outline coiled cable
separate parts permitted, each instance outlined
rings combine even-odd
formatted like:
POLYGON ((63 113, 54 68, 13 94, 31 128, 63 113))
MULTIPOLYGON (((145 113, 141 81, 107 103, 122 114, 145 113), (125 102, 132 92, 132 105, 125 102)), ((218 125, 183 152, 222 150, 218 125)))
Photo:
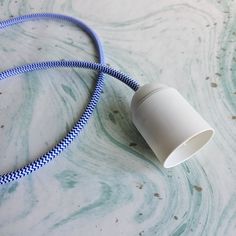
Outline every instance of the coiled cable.
POLYGON ((4 71, 0 73, 0 81, 8 77, 36 70, 63 67, 74 67, 90 69, 99 71, 97 78, 96 84, 90 99, 83 113, 76 124, 74 126, 63 139, 50 150, 34 161, 21 168, 5 174, 0 175, 0 185, 5 184, 18 179, 35 171, 42 167, 57 156, 68 147, 71 142, 77 137, 88 121, 94 110, 99 100, 104 84, 104 73, 113 76, 126 84, 135 91, 139 88, 139 84, 129 76, 105 65, 105 61, 103 47, 97 34, 88 26, 85 23, 78 19, 60 14, 48 13, 38 13, 34 14, 26 15, 13 18, 0 22, 0 29, 2 29, 17 24, 27 21, 45 19, 64 20, 74 24, 79 27, 91 37, 98 53, 98 63, 70 60, 60 61, 50 61, 34 63, 13 68, 4 71))

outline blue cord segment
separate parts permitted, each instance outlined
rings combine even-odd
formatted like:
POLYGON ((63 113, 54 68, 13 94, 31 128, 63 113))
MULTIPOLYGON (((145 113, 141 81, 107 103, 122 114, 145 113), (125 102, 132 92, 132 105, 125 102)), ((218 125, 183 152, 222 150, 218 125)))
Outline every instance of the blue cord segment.
POLYGON ((68 67, 73 67, 82 68, 99 71, 109 75, 121 81, 127 85, 132 89, 135 91, 139 88, 139 84, 129 76, 125 74, 106 65, 101 64, 97 63, 82 61, 66 60, 62 60, 64 61, 51 61, 39 62, 25 65, 6 70, 7 71, 0 72, 0 80, 2 80, 8 77, 32 71, 39 70, 43 70, 51 68, 68 67))
POLYGON ((0 81, 8 77, 36 70, 40 70, 52 68, 65 67, 74 67, 90 69, 99 71, 95 88, 89 101, 82 115, 78 121, 65 137, 49 151, 34 161, 21 168, 18 169, 0 176, 0 185, 5 184, 18 179, 31 173, 39 169, 59 155, 62 151, 66 149, 69 145, 78 135, 87 123, 99 100, 104 84, 104 74, 107 74, 118 79, 126 84, 135 91, 139 88, 139 84, 131 78, 123 73, 109 67, 105 65, 103 47, 97 34, 89 27, 84 23, 78 19, 72 18, 72 17, 59 14, 47 13, 37 13, 13 18, 0 22, 0 29, 2 29, 17 24, 27 21, 45 19, 63 20, 74 24, 87 33, 92 39, 98 53, 98 59, 99 63, 86 62, 82 61, 50 61, 34 63, 17 67, 12 69, 7 70, 0 73, 0 81))

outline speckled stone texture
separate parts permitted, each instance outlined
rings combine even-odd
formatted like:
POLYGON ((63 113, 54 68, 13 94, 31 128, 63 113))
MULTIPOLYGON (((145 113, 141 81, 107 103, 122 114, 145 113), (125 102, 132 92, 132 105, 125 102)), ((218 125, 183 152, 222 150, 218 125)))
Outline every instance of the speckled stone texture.
MULTIPOLYGON (((95 1, 59 0, 49 1, 43 0, 31 1, 25 0, 1 1, 0 3, 0 16, 2 20, 14 16, 38 12, 48 12, 63 13, 82 19, 95 29, 103 40, 107 61, 110 65, 131 75, 142 84, 154 81, 158 81, 177 88, 182 94, 216 130, 215 138, 194 158, 179 166, 168 170, 161 167, 158 161, 131 122, 129 107, 133 91, 123 84, 107 76, 104 92, 94 115, 81 135, 68 149, 52 162, 39 171, 18 181, 0 187, 0 236, 25 235, 39 235, 120 236, 186 235, 227 236, 236 234, 236 62, 236 0, 194 0, 190 1, 172 0, 121 0, 113 1, 105 0, 95 1)), ((56 143, 71 128, 82 112, 96 80, 96 73, 81 69, 57 69, 30 73, 11 78, 0 82, 0 174, 4 173, 15 168, 20 167, 42 154, 56 143)), ((0 32, 0 70, 27 63, 45 60, 74 59, 96 61, 96 55, 92 44, 87 35, 73 26, 67 24, 44 20, 42 21, 25 23, 0 32)))

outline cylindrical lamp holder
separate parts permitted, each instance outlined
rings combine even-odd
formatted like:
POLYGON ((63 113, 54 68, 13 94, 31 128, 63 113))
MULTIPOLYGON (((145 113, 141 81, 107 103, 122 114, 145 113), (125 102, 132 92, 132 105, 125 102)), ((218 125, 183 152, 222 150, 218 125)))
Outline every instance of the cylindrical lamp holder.
POLYGON ((210 140, 214 133, 214 131, 210 126, 180 94, 176 89, 157 83, 151 83, 140 87, 133 96, 131 104, 131 109, 132 121, 144 138, 165 168, 173 167, 185 161, 198 151, 210 140))

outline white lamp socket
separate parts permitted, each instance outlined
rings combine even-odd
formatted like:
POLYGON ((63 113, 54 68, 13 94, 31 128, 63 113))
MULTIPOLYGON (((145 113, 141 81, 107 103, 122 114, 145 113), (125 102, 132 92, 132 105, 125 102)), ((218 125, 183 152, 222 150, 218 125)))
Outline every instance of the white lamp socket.
POLYGON ((139 88, 135 93, 132 99, 131 108, 132 121, 156 155, 159 160, 165 168, 173 167, 187 160, 188 159, 199 150, 212 138, 214 131, 210 126, 181 95, 176 89, 167 86, 159 83, 150 83, 139 88))

